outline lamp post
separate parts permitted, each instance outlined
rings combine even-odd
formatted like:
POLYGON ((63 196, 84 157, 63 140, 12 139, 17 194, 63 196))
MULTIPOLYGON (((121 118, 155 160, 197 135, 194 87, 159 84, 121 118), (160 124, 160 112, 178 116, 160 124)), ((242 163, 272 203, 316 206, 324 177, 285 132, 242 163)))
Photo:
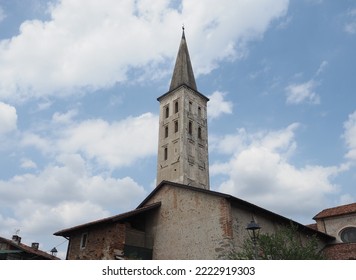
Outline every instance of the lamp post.
POLYGON ((50 252, 51 252, 52 256, 56 256, 58 251, 57 250, 55 246, 54 248, 52 248, 50 252))
POLYGON ((257 239, 258 241, 259 232, 261 228, 254 220, 250 220, 252 221, 247 225, 246 229, 253 243, 254 247, 254 258, 256 261, 257 257, 257 239))

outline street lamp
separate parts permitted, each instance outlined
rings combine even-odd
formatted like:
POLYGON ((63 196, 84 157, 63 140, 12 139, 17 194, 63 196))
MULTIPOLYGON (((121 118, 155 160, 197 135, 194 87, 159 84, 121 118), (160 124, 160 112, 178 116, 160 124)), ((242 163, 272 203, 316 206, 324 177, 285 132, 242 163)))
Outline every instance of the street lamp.
POLYGON ((52 248, 50 252, 51 252, 52 256, 56 256, 58 251, 57 250, 55 246, 54 248, 52 248))
POLYGON ((254 220, 250 220, 252 221, 247 225, 246 229, 253 243, 254 247, 254 258, 256 261, 257 257, 257 241, 259 236, 259 232, 261 228, 254 220))

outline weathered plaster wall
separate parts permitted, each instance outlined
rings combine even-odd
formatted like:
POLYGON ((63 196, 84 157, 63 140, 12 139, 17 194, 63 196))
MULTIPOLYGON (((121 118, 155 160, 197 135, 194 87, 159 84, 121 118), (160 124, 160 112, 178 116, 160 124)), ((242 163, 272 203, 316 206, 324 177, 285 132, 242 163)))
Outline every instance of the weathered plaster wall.
MULTIPOLYGON (((261 227, 260 234, 272 234, 278 231, 282 227, 290 225, 288 224, 281 224, 281 221, 277 221, 275 218, 253 211, 248 210, 244 207, 238 207, 238 205, 232 205, 232 216, 233 224, 232 222, 233 232, 233 247, 237 253, 240 249, 245 239, 250 238, 246 229, 247 226, 253 218, 261 227)), ((299 233, 298 237, 302 243, 310 238, 310 233, 300 232, 299 233)), ((326 243, 322 240, 318 240, 319 249, 321 250, 325 247, 326 243)))
POLYGON ((248 210, 243 207, 237 207, 239 205, 233 204, 232 209, 232 216, 233 240, 232 247, 236 253, 240 251, 245 240, 250 238, 246 229, 247 225, 251 222, 252 219, 261 226, 260 234, 273 233, 277 230, 278 226, 272 219, 269 219, 264 216, 259 214, 254 211, 248 210))
POLYGON ((340 233, 344 228, 349 227, 356 227, 356 214, 352 214, 348 215, 336 216, 327 218, 319 219, 317 220, 317 224, 318 230, 326 233, 332 236, 335 236, 337 242, 342 242, 340 238, 340 233))
POLYGON ((152 235, 154 240, 153 251, 153 259, 217 259, 226 244, 225 240, 230 240, 232 237, 232 228, 230 210, 230 206, 226 199, 216 196, 181 188, 166 185, 159 190, 147 203, 148 204, 159 201, 162 202, 160 209, 156 213, 153 218, 147 225, 147 232, 152 235))

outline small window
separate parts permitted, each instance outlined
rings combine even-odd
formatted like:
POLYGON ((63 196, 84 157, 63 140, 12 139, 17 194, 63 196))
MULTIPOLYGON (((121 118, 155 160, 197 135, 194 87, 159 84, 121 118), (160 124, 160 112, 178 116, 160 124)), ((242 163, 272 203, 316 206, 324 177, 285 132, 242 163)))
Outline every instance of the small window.
POLYGON ((80 247, 82 249, 84 249, 86 247, 87 243, 88 235, 87 233, 83 233, 81 238, 80 247))
POLYGON ((179 105, 178 101, 175 101, 175 113, 178 113, 179 109, 179 105))
POLYGON ((189 112, 192 112, 192 103, 193 102, 189 101, 189 112))
POLYGON ((174 123, 175 131, 174 129, 175 133, 177 133, 179 128, 178 125, 178 121, 175 121, 174 123))
POLYGON ((193 122, 189 121, 188 128, 188 132, 191 136, 192 134, 192 129, 193 131, 192 127, 192 123, 193 122))
POLYGON ((341 231, 340 236, 341 240, 346 243, 352 243, 356 242, 356 227, 347 227, 341 231))
POLYGON ((198 107, 198 116, 201 117, 202 117, 202 112, 201 107, 198 107))
POLYGON ((167 138, 169 133, 168 125, 166 126, 165 127, 165 138, 167 138))
POLYGON ((165 118, 168 118, 169 116, 169 108, 168 104, 165 108, 165 118))
POLYGON ((167 160, 168 158, 168 149, 166 146, 164 149, 164 160, 167 160))
POLYGON ((198 127, 198 138, 201 139, 202 139, 202 131, 201 127, 198 127))

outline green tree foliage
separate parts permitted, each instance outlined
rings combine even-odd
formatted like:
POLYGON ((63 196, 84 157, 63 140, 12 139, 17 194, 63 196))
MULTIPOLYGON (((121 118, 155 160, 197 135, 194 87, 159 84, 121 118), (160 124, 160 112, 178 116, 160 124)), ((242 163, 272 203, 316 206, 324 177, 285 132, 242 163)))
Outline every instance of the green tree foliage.
MULTIPOLYGON (((284 227, 272 234, 260 234, 257 243, 257 250, 258 259, 266 260, 270 259, 279 260, 317 260, 324 259, 322 254, 319 249, 316 236, 310 236, 302 238, 301 237, 296 226, 292 225, 288 227, 284 227)), ((255 249, 253 242, 248 237, 244 242, 240 251, 238 252, 232 251, 228 259, 254 259, 255 249)))

